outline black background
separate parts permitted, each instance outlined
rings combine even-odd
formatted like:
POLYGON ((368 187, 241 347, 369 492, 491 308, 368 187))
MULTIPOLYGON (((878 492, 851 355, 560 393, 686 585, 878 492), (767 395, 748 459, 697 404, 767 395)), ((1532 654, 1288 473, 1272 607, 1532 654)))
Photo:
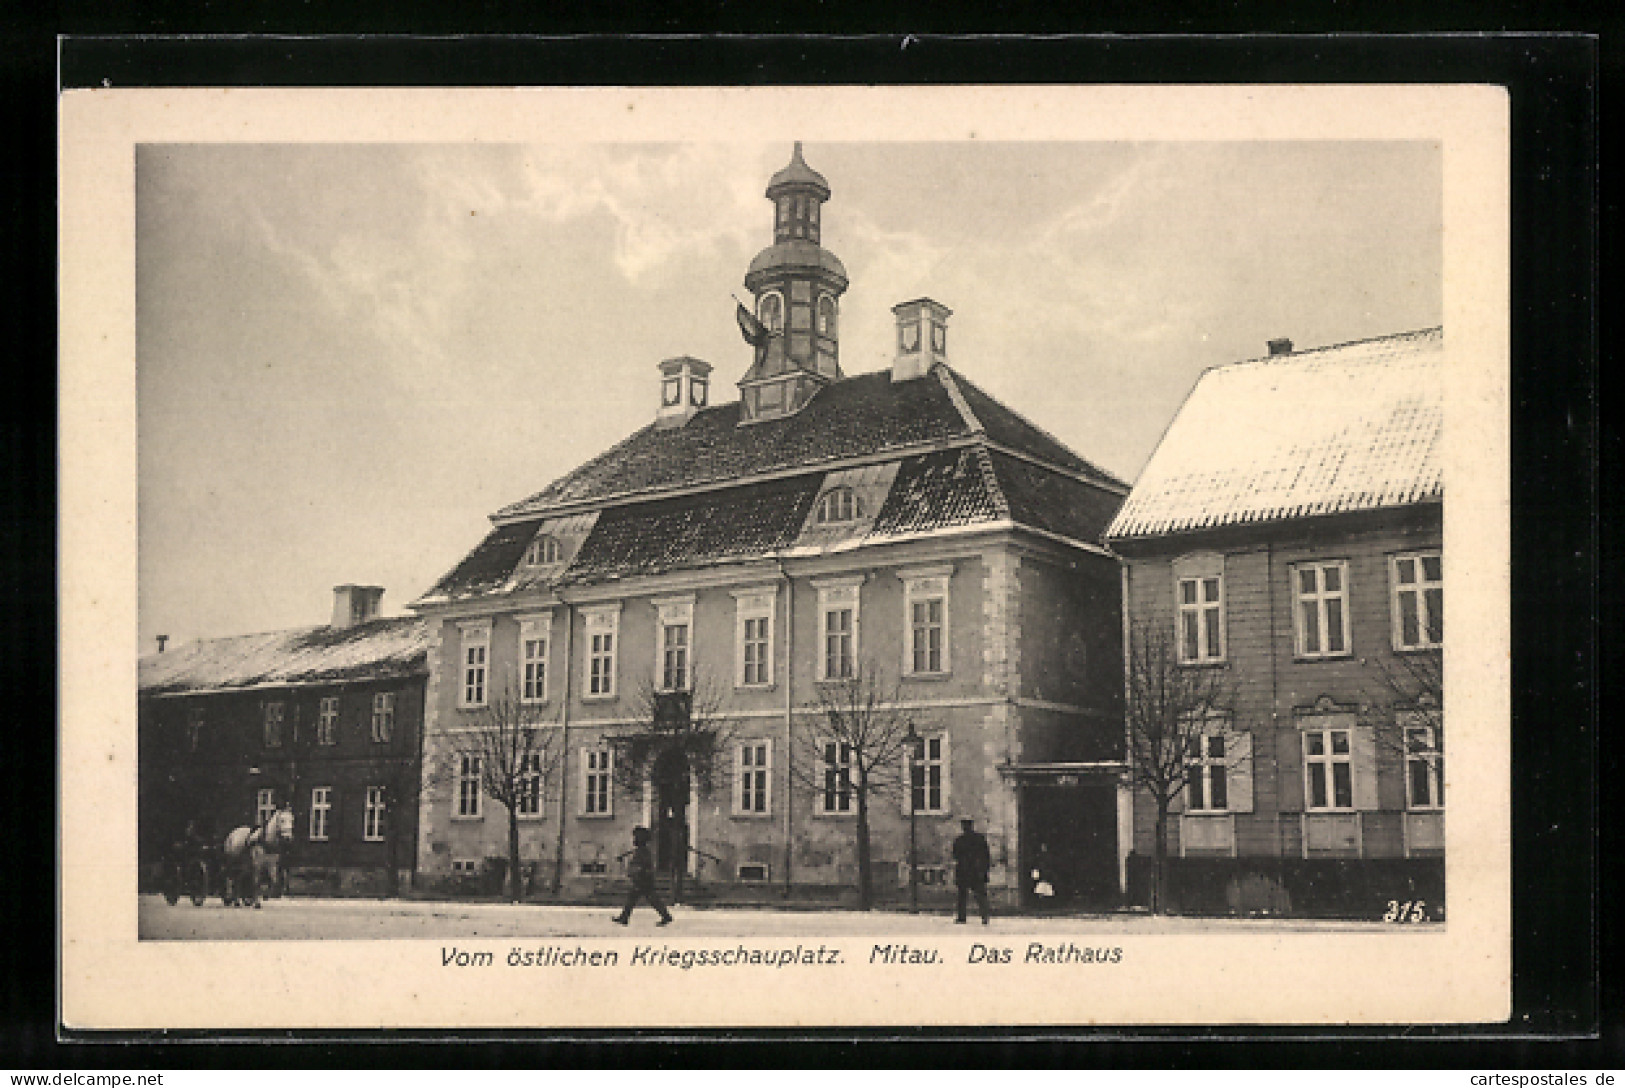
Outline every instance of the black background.
MULTIPOLYGON (((317 13, 310 5, 198 5, 65 7, 48 27, 14 12, 0 16, 0 98, 11 135, 0 176, 12 274, 10 348, 13 391, 0 418, 0 563, 4 563, 0 682, 5 701, 6 834, 1 835, 0 1067, 59 1069, 372 1065, 547 1066, 1020 1066, 1554 1068, 1585 1072, 1625 1065, 1619 979, 1608 970, 1619 944, 1608 859, 1622 820, 1599 789, 1620 777, 1619 745, 1599 707, 1600 679, 1619 651, 1597 652, 1618 579, 1608 576, 1602 533, 1618 516, 1603 486, 1619 463, 1619 435, 1601 429, 1601 398, 1614 354, 1617 307, 1598 311, 1599 240, 1618 241, 1617 198, 1599 190, 1598 96, 1618 91, 1617 17, 1608 22, 1582 5, 1440 4, 1279 14, 1267 5, 1211 5, 1206 11, 1103 5, 1089 12, 1093 28, 1158 30, 1164 37, 968 37, 904 31, 921 20, 902 9, 865 15, 895 33, 861 37, 623 36, 624 12, 590 5, 547 20, 548 37, 75 37, 60 43, 60 86, 409 86, 543 84, 1472 82, 1510 87, 1513 137, 1513 538, 1514 1018, 1510 1024, 1408 1029, 1044 1031, 712 1032, 678 1041, 668 1033, 584 1033, 447 1048, 442 1036, 384 1032, 359 1045, 312 1033, 273 1033, 230 1041, 158 1035, 57 1037, 54 880, 55 536, 54 242, 56 33, 352 33, 389 26, 430 33, 537 30, 539 16, 492 4, 317 13), (1417 31, 1488 25, 1607 33, 1371 36, 1380 30, 1417 31), (1216 37, 1199 34, 1268 28, 1288 34, 1216 37)), ((713 28, 772 32, 795 24, 765 8, 718 4, 708 14, 713 28)), ((1056 29, 1059 13, 1017 7, 997 13, 1004 24, 1056 29)), ((643 27, 661 33, 676 24, 644 13, 643 27)), ((933 15, 935 25, 955 25, 953 9, 933 15)))

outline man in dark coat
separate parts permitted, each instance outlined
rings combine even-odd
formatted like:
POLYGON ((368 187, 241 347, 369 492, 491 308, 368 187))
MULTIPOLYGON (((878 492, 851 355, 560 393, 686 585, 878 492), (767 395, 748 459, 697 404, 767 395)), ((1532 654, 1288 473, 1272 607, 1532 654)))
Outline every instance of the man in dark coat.
POLYGON ((631 884, 627 899, 621 913, 611 919, 617 924, 627 925, 631 914, 639 899, 644 897, 660 916, 659 926, 671 924, 672 916, 661 901, 655 888, 654 867, 648 844, 650 835, 647 828, 639 826, 633 829, 634 845, 628 867, 631 884))
POLYGON ((957 888, 956 924, 966 923, 967 893, 973 893, 978 901, 983 925, 988 924, 990 915, 987 888, 991 860, 987 839, 974 829, 974 819, 966 818, 961 820, 962 832, 953 842, 952 850, 955 863, 955 880, 957 888))

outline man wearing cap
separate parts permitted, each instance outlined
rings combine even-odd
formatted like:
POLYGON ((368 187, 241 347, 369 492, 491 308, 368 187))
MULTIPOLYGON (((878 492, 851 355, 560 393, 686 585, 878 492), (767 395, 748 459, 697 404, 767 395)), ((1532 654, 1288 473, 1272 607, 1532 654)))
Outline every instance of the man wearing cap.
POLYGON ((973 893, 978 901, 983 925, 989 924, 989 908, 987 887, 990 864, 990 853, 986 838, 974 829, 974 820, 968 817, 961 820, 962 832, 953 842, 952 851, 955 862, 955 880, 957 888, 956 924, 966 923, 967 892, 973 893))

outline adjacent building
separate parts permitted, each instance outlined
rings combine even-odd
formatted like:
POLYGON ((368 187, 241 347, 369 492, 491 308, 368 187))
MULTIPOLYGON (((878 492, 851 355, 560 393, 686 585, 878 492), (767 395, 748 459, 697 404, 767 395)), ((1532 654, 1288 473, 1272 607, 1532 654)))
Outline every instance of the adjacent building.
POLYGON ((489 727, 496 704, 513 701, 546 726, 557 762, 537 761, 518 803, 523 864, 571 890, 618 877, 634 825, 654 828, 662 866, 714 884, 777 885, 787 890, 850 887, 856 879, 855 792, 849 751, 817 743, 821 693, 865 675, 915 722, 921 740, 904 789, 871 804, 875 872, 891 895, 908 885, 910 808, 923 882, 952 880, 947 850, 962 817, 972 817, 992 842, 994 888, 1009 902, 1029 890, 1031 866, 1042 851, 1052 879, 1083 903, 1116 901, 1122 741, 1119 574, 1102 538, 1128 487, 991 397, 950 364, 949 308, 927 298, 897 304, 895 360, 889 370, 848 376, 840 365, 840 310, 848 273, 820 239, 829 183, 806 164, 798 144, 790 164, 769 182, 773 235, 743 278, 754 304, 739 319, 755 354, 737 367, 739 399, 717 402, 712 364, 682 356, 650 366, 650 423, 535 494, 495 511, 489 535, 413 605, 426 627, 429 665, 417 870, 430 884, 477 871, 507 853, 508 812, 485 791, 473 733, 489 727), (728 726, 716 776, 648 776, 635 783, 616 773, 617 739, 644 729, 674 694, 702 701, 728 726))
MULTIPOLYGON (((1442 665, 1445 571, 1442 537, 1443 331, 1436 328, 1306 351, 1272 340, 1268 356, 1208 370, 1201 376, 1107 532, 1107 540, 1124 561, 1125 638, 1171 635, 1181 668, 1216 670, 1229 697, 1194 749, 1169 833, 1174 895, 1184 909, 1379 915, 1418 901, 1431 916, 1442 910, 1445 794, 1442 665)), ((1149 885, 1155 809, 1142 792, 1135 800, 1130 866, 1134 894, 1144 900, 1149 885)))
POLYGON ((139 837, 143 877, 152 880, 170 843, 180 839, 190 821, 211 841, 221 841, 232 827, 261 823, 281 806, 293 807, 296 843, 282 858, 282 869, 297 890, 382 891, 409 885, 415 858, 421 732, 428 643, 425 626, 417 617, 378 618, 382 588, 347 585, 336 587, 332 620, 328 625, 199 641, 142 657, 139 663, 139 837))

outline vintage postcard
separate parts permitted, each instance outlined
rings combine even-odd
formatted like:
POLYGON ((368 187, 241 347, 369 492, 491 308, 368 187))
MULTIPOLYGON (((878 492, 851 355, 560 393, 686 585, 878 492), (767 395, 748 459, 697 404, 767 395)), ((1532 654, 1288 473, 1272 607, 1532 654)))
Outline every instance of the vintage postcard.
POLYGON ((81 90, 61 96, 62 1018, 68 1028, 290 1029, 1484 1023, 1509 1016, 1511 951, 1508 660, 1508 103, 1500 89, 1462 86, 1013 87, 791 89, 81 90))

